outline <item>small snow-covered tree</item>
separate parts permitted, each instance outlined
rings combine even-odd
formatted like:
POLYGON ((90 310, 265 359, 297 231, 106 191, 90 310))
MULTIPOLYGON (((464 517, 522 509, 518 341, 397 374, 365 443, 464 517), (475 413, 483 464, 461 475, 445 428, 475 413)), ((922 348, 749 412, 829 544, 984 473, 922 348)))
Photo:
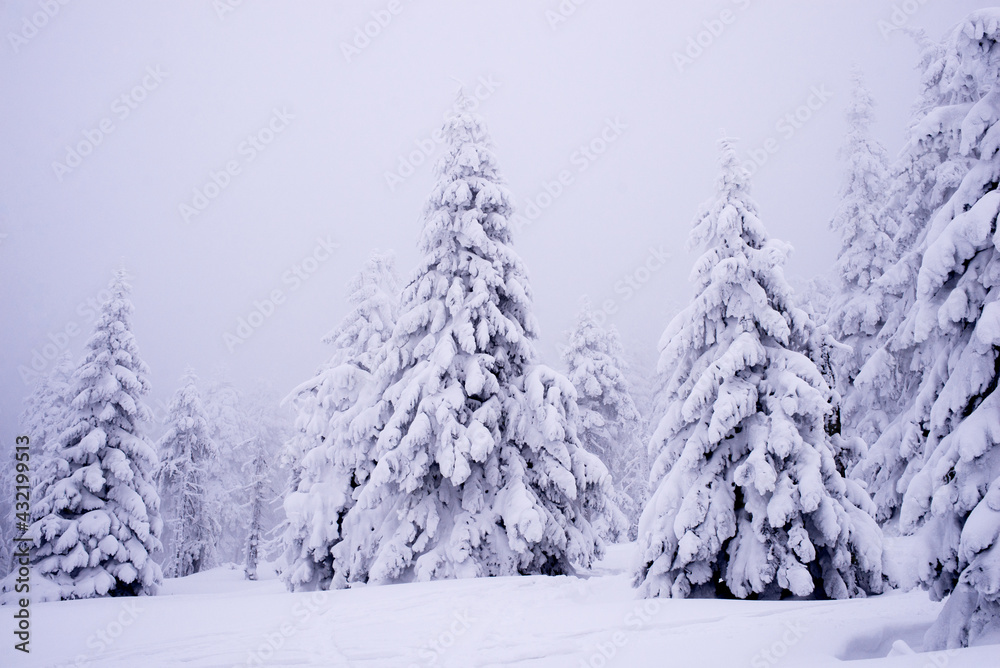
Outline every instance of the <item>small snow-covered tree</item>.
MULTIPOLYGON (((30 477, 34 484, 30 494, 33 499, 43 498, 52 484, 60 479, 59 460, 52 454, 58 443, 57 438, 68 423, 73 414, 70 404, 73 398, 72 374, 74 370, 68 350, 60 358, 48 374, 40 378, 25 402, 25 407, 20 417, 20 434, 28 437, 30 450, 30 477)), ((4 518, 11 521, 10 530, 3 533, 9 546, 13 538, 14 520, 6 515, 14 509, 10 499, 0 500, 0 512, 4 512, 4 518)), ((13 476, 14 468, 9 468, 5 472, 13 476)), ((0 555, 8 547, 0 547, 0 555)), ((12 459, 5 464, 15 464, 12 459)))
POLYGON ((349 286, 351 309, 338 327, 323 339, 335 348, 333 355, 316 376, 294 390, 288 400, 297 411, 296 430, 286 449, 286 456, 293 463, 292 484, 284 503, 288 522, 285 535, 286 549, 284 578, 291 589, 330 588, 335 574, 333 548, 342 538, 342 519, 355 502, 354 493, 367 479, 374 465, 364 448, 364 442, 350 430, 351 419, 370 401, 369 396, 373 389, 372 373, 385 354, 385 346, 395 324, 399 297, 393 255, 375 252, 349 286))
POLYGON ((280 407, 279 398, 266 383, 257 383, 248 391, 243 391, 224 378, 225 374, 220 370, 205 391, 204 407, 211 437, 218 451, 211 478, 207 482, 206 501, 220 525, 216 548, 217 560, 223 563, 247 565, 250 535, 256 531, 258 560, 268 558, 273 551, 271 535, 280 521, 276 489, 284 487, 285 473, 282 466, 282 447, 290 427, 290 415, 280 407))
POLYGON ((913 130, 908 151, 935 166, 923 171, 929 183, 902 181, 913 190, 901 193, 919 217, 913 225, 914 239, 909 255, 901 260, 900 274, 915 272, 913 292, 893 327, 883 332, 884 345, 861 372, 872 376, 894 365, 907 382, 899 384, 900 409, 877 442, 866 465, 887 512, 895 511, 900 533, 914 536, 904 544, 915 553, 919 579, 935 599, 950 597, 924 640, 929 650, 966 645, 1000 633, 1000 395, 996 390, 1000 376, 1000 241, 997 224, 1000 209, 1000 9, 976 11, 954 29, 935 53, 925 79, 934 83, 936 106, 926 107, 913 130))
MULTIPOLYGON (((0 549, 0 593, 6 592, 8 588, 8 583, 3 583, 2 579, 13 570, 13 565, 15 538, 20 535, 17 531, 16 506, 16 500, 12 494, 6 494, 4 498, 0 498, 0 549)), ((3 454, 0 460, 0 484, 5 489, 14 490, 16 475, 15 450, 12 450, 3 454)))
POLYGON ((61 356, 48 375, 40 379, 32 392, 25 401, 25 407, 20 417, 21 434, 29 436, 37 467, 48 452, 47 446, 65 427, 70 414, 73 364, 68 350, 61 356))
POLYGON ((867 452, 867 443, 857 436, 844 434, 842 422, 843 396, 838 389, 838 378, 842 378, 838 362, 853 355, 853 349, 837 340, 830 332, 831 327, 827 322, 830 311, 829 305, 833 302, 837 289, 827 276, 821 275, 810 280, 795 294, 796 306, 804 311, 813 325, 803 347, 803 351, 816 366, 830 390, 829 403, 824 422, 826 431, 834 450, 837 469, 842 476, 852 471, 867 452))
POLYGON ((71 416, 52 448, 54 478, 42 497, 35 501, 32 524, 26 535, 33 540, 32 560, 37 573, 55 582, 63 599, 155 593, 162 576, 152 556, 160 547, 161 522, 158 495, 152 478, 157 465, 156 451, 142 430, 151 415, 141 399, 148 394, 147 367, 138 354, 131 324, 133 309, 123 271, 119 271, 112 286, 110 300, 103 305, 93 335, 86 344, 86 357, 72 376, 71 416))
POLYGON ((172 398, 166 420, 166 430, 159 442, 160 465, 157 474, 162 502, 162 510, 169 532, 165 540, 168 550, 163 572, 169 577, 184 577, 201 571, 213 565, 220 527, 208 490, 217 469, 218 450, 209 433, 209 428, 194 372, 189 368, 181 379, 181 385, 172 398))
POLYGON ((377 370, 375 403, 354 420, 351 427, 366 438, 368 455, 377 462, 344 521, 346 538, 334 548, 348 581, 381 583, 461 577, 572 572, 574 564, 588 565, 602 546, 586 517, 599 512, 611 483, 605 466, 581 447, 575 433, 576 393, 567 378, 536 363, 535 328, 527 275, 511 244, 512 199, 497 168, 492 142, 480 117, 462 113, 448 120, 444 133, 446 147, 424 215, 420 249, 424 258, 415 276, 403 291, 400 315, 386 348, 388 354, 377 370))
POLYGON ((284 477, 279 467, 279 461, 283 446, 289 437, 290 416, 280 407, 279 396, 267 385, 259 385, 245 397, 245 405, 252 422, 248 431, 248 441, 240 448, 244 483, 239 494, 241 510, 245 518, 245 540, 244 568, 247 579, 256 580, 259 563, 272 553, 278 540, 269 537, 279 526, 280 499, 284 477))
POLYGON ((643 425, 625 374, 627 368, 623 358, 624 352, 616 329, 605 330, 599 324, 589 301, 585 301, 562 355, 570 379, 577 391, 580 420, 577 434, 583 446, 601 459, 608 468, 614 484, 614 496, 606 505, 607 515, 591 520, 604 539, 615 542, 627 538, 634 539, 639 516, 645 502, 648 473, 645 466, 644 445, 641 441, 643 425))
MULTIPOLYGON (((630 393, 642 419, 643 443, 648 443, 648 430, 653 414, 655 372, 655 354, 645 350, 636 350, 636 346, 630 345, 626 350, 626 362, 625 373, 630 389, 630 393)), ((642 449, 645 453, 645 445, 642 449)))
POLYGON ((646 597, 721 593, 738 597, 823 596, 842 598, 879 590, 881 583, 881 534, 869 511, 871 505, 861 487, 839 475, 824 425, 830 391, 815 364, 804 353, 814 327, 806 313, 794 305, 782 268, 789 247, 768 238, 748 193, 747 177, 729 140, 722 140, 722 174, 717 198, 698 216, 690 241, 706 249, 693 270, 697 297, 668 326, 662 338, 658 372, 664 376, 664 415, 651 439, 650 450, 656 457, 650 479, 654 490, 640 521, 637 585, 646 597))
POLYGON ((217 462, 212 478, 207 483, 206 498, 220 526, 216 549, 218 560, 223 563, 235 564, 242 561, 245 544, 245 514, 240 496, 246 481, 243 467, 250 458, 243 450, 245 445, 250 442, 255 417, 245 404, 245 394, 227 379, 224 369, 218 369, 213 375, 213 379, 206 384, 203 396, 203 405, 210 436, 218 451, 217 462))
POLYGON ((247 489, 249 496, 250 511, 245 566, 245 572, 247 580, 256 580, 263 538, 265 533, 264 524, 264 516, 267 506, 277 492, 270 483, 273 463, 269 461, 267 449, 255 442, 253 451, 253 457, 244 468, 248 480, 247 489))

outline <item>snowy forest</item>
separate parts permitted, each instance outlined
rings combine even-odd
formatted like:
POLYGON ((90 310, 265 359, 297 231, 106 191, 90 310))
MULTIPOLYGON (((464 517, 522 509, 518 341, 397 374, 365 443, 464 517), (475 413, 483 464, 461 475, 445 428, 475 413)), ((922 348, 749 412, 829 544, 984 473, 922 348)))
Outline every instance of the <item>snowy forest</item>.
MULTIPOLYGON (((0 471, 4 491, 30 482, 30 505, 7 493, 0 500, 0 572, 5 616, 19 608, 29 570, 33 625, 61 605, 63 625, 75 618, 66 601, 153 601, 261 590, 281 607, 318 599, 346 625, 353 615, 373 620, 400 595, 410 620, 429 599, 477 601, 517 616, 521 588, 535 592, 561 622, 559 634, 592 626, 570 606, 606 594, 640 615, 606 623, 592 648, 538 635, 532 666, 660 665, 672 642, 659 615, 724 617, 744 608, 708 608, 738 601, 775 613, 808 609, 812 624, 840 624, 813 601, 837 602, 845 620, 859 605, 886 606, 899 622, 876 639, 860 634, 838 650, 794 642, 756 615, 735 637, 750 665, 825 665, 816 652, 847 658, 911 657, 914 665, 993 665, 1000 651, 1000 232, 1000 8, 976 10, 941 37, 910 29, 920 82, 899 155, 891 155, 876 134, 880 94, 857 65, 839 105, 848 129, 839 153, 815 158, 838 163, 841 175, 837 206, 823 214, 838 243, 834 261, 800 282, 785 276, 792 246, 768 233, 768 211, 758 204, 740 140, 722 131, 708 151, 717 165, 714 196, 697 211, 669 212, 691 222, 672 243, 692 251, 687 300, 672 314, 655 350, 630 350, 619 329, 590 298, 562 294, 579 313, 553 356, 544 355, 531 269, 518 252, 521 229, 530 224, 502 169, 506 155, 532 147, 494 143, 490 128, 505 120, 475 108, 465 87, 442 125, 432 185, 420 213, 415 266, 402 266, 404 240, 390 239, 358 261, 344 312, 319 303, 330 324, 314 372, 292 388, 262 380, 247 389, 222 369, 186 371, 165 389, 171 400, 154 409, 146 343, 135 328, 136 313, 156 306, 136 298, 127 261, 115 272, 79 357, 65 353, 29 388, 17 429, 30 445, 30 464, 12 447, 0 471), (508 583, 495 589, 457 589, 474 581, 508 583)), ((435 621, 401 632, 422 655, 378 654, 378 629, 358 626, 371 654, 319 639, 333 621, 309 608, 280 641, 207 657, 205 665, 526 665, 530 653, 487 660, 475 652, 504 643, 499 621, 480 629, 450 608, 426 612, 435 621), (277 659, 298 642, 311 653, 277 659)), ((195 659, 141 654, 111 634, 100 651, 68 665, 171 665, 195 659)), ((16 649, 3 665, 33 665, 16 649)))

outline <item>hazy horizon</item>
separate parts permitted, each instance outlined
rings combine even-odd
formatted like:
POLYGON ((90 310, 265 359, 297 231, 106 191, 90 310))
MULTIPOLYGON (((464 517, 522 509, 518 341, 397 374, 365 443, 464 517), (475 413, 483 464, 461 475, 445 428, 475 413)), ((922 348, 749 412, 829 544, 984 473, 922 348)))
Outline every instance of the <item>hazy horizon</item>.
POLYGON ((543 359, 560 367, 557 350, 585 294, 601 309, 606 303, 631 355, 650 363, 667 320, 688 296, 692 255, 684 250, 691 221, 716 184, 717 141, 723 132, 740 140, 739 151, 753 168, 753 190, 769 233, 795 246, 786 274, 798 284, 831 269, 838 242, 827 227, 841 183, 840 148, 852 65, 858 63, 877 102, 875 136, 896 156, 919 88, 915 42, 901 32, 884 33, 893 21, 924 30, 935 41, 980 2, 757 2, 750 0, 692 3, 608 2, 443 2, 432 5, 403 0, 336 5, 320 2, 107 2, 95 5, 14 0, 0 3, 0 71, 3 156, 0 166, 0 271, 4 384, 0 404, 3 443, 10 448, 29 386, 21 370, 54 365, 47 353, 67 347, 79 361, 103 289, 121 265, 131 274, 137 344, 151 371, 151 405, 168 400, 188 364, 206 379, 223 366, 240 386, 263 378, 282 395, 307 378, 330 353, 319 340, 346 314, 346 284, 374 249, 393 249, 404 281, 416 265, 420 217, 440 148, 433 137, 463 89, 491 126, 501 168, 528 224, 517 230, 514 247, 530 270, 543 359), (247 340, 235 343, 256 309, 263 313, 247 340), (282 299, 267 312, 275 290, 282 299))

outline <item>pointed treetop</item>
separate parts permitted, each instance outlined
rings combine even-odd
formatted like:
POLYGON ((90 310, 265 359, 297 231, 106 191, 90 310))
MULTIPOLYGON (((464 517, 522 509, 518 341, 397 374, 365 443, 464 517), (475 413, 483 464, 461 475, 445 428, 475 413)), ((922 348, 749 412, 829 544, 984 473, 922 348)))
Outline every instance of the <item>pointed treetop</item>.
POLYGON ((119 268, 115 270, 114 277, 112 284, 112 294, 130 294, 132 289, 129 281, 131 277, 123 263, 119 268))
POLYGON ((855 64, 851 69, 852 92, 847 112, 847 117, 852 130, 860 131, 866 134, 872 124, 875 102, 866 84, 862 68, 855 64))
POLYGON ((187 385, 196 384, 198 380, 198 377, 193 366, 189 364, 185 366, 185 367, 181 377, 181 381, 182 385, 187 385))
POLYGON ((569 345, 567 352, 575 348, 586 346, 602 353, 610 354, 612 345, 611 337, 617 337, 616 330, 605 331, 598 320, 596 312, 589 297, 585 296, 580 299, 580 309, 576 317, 576 325, 569 335, 569 345))
POLYGON ((513 214, 513 200, 498 169, 494 146, 483 118, 477 114, 462 113, 448 119, 444 127, 445 151, 436 168, 437 182, 427 202, 424 213, 425 224, 419 247, 421 253, 430 254, 436 249, 448 250, 457 243, 476 248, 489 255, 496 253, 495 244, 510 244, 510 219, 513 214))
POLYGON ((368 371, 373 370, 379 355, 378 349, 391 332, 395 320, 398 295, 398 279, 395 267, 395 256, 393 252, 382 252, 375 250, 358 273, 353 277, 348 285, 349 292, 348 301, 352 308, 337 326, 323 338, 323 342, 334 345, 337 350, 338 359, 334 365, 347 359, 368 371))
MULTIPOLYGON (((705 206, 695 221, 687 246, 691 249, 701 246, 709 250, 709 263, 713 264, 724 258, 750 249, 759 250, 768 242, 768 237, 758 217, 757 206, 750 196, 750 175, 740 163, 735 148, 735 139, 725 137, 719 141, 720 151, 720 175, 718 180, 716 197, 705 206), (722 246, 720 250, 713 250, 712 246, 722 246)), ((711 267, 700 261, 694 270, 707 276, 711 267)), ((775 248, 781 247, 785 253, 788 249, 784 245, 774 243, 775 248)))
POLYGON ((735 145, 738 140, 730 137, 724 137, 719 140, 721 173, 718 182, 718 190, 720 195, 727 195, 732 193, 749 191, 749 174, 740 161, 736 151, 735 145))

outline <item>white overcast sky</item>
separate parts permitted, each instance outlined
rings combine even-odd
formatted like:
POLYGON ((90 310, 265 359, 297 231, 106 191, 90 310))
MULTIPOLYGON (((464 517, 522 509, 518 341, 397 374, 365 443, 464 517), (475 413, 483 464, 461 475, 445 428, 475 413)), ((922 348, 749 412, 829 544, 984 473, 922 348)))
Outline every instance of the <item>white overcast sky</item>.
POLYGON ((205 377, 223 363, 239 383, 263 377, 283 393, 306 378, 328 354, 319 340, 346 312, 345 285, 374 248, 395 249, 404 279, 415 266, 420 211, 432 184, 431 158, 391 191, 384 176, 437 130, 460 89, 485 96, 479 108, 492 129, 502 170, 523 209, 566 169, 573 180, 514 242, 531 275, 544 357, 550 364, 584 294, 599 304, 614 299, 614 322, 637 357, 652 360, 659 335, 673 311, 688 297, 692 255, 683 250, 692 218, 714 189, 718 139, 723 131, 739 140, 742 155, 769 144, 774 151, 753 177, 766 228, 795 247, 787 275, 802 280, 829 269, 837 244, 827 227, 842 176, 836 153, 843 135, 851 64, 861 64, 879 106, 876 133, 895 156, 919 83, 914 43, 903 34, 883 35, 879 21, 903 20, 936 38, 982 3, 965 0, 711 0, 586 0, 564 21, 552 21, 560 0, 411 0, 385 1, 227 0, 238 8, 221 16, 211 0, 0 1, 0 373, 0 422, 4 447, 12 442, 26 387, 17 371, 69 326, 84 329, 66 344, 77 360, 93 323, 88 306, 123 263, 133 278, 138 346, 151 369, 154 400, 167 400, 188 363, 205 377), (230 352, 222 338, 275 289, 284 299, 247 341, 230 352), (235 159, 240 170, 202 212, 185 222, 178 208, 235 159), (374 17, 387 24, 349 59, 343 50, 374 17), (67 148, 99 136, 101 141, 68 172, 52 165, 66 162, 67 148), (810 117, 792 132, 778 122, 807 102, 816 90, 810 117), (613 140, 592 163, 577 150, 603 135, 613 140), (698 35, 705 48, 681 69, 675 59, 698 35), (273 124, 273 141, 259 151, 242 142, 273 124), (655 251, 672 257, 654 272, 640 269, 655 251), (646 281, 634 294, 615 285, 629 274, 646 281), (331 254, 319 248, 318 238, 339 245, 331 254), (290 278, 305 262, 309 280, 290 278))

